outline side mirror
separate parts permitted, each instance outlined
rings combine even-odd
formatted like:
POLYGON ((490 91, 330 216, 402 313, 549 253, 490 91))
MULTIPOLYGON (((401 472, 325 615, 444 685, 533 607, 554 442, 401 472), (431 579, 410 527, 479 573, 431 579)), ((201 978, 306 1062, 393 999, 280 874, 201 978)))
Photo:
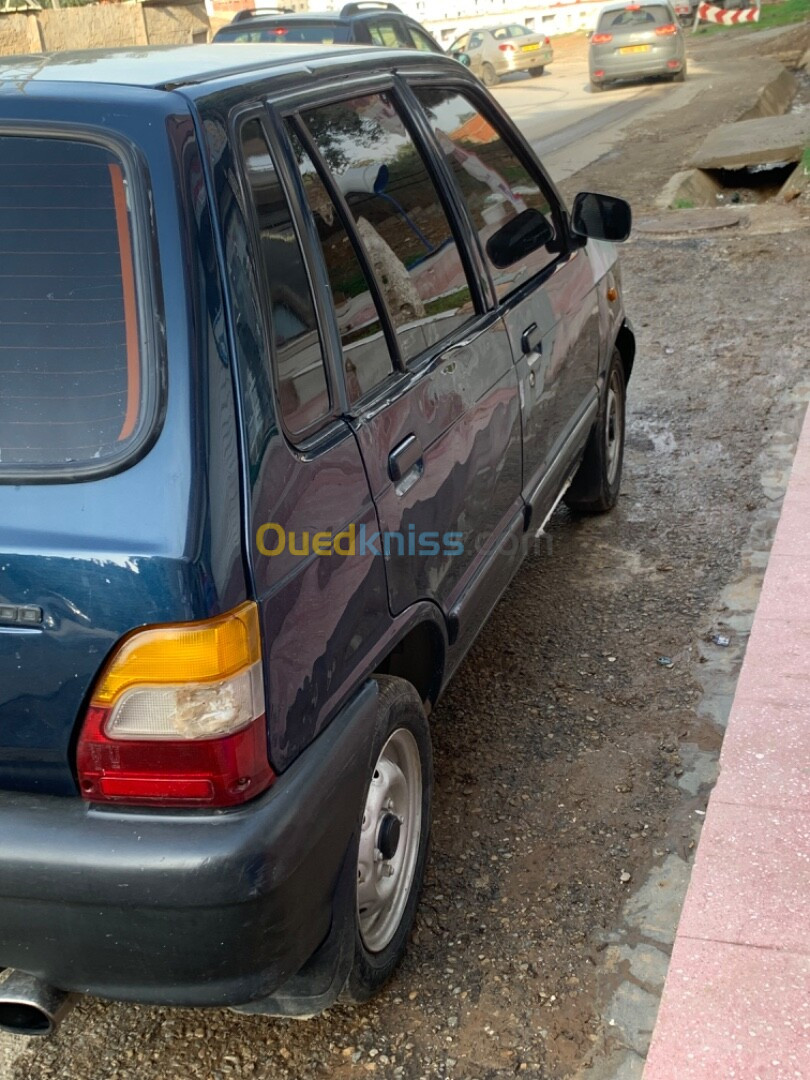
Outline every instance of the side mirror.
POLYGON ((454 52, 451 54, 455 60, 456 60, 464 66, 470 67, 470 57, 466 52, 460 51, 458 52, 454 52))
POLYGON ((543 214, 530 207, 510 220, 489 237, 486 243, 486 252, 493 265, 499 269, 505 269, 550 243, 554 237, 553 228, 543 214))
POLYGON ((580 193, 575 198, 572 211, 571 224, 572 231, 577 235, 592 239, 619 242, 625 241, 629 237, 632 223, 632 214, 630 205, 622 198, 593 193, 580 193))

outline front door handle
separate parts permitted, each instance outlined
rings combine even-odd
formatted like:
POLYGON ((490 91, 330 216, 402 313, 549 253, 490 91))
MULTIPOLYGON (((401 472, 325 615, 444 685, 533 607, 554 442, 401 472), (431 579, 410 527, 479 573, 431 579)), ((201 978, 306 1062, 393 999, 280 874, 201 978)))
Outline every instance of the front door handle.
POLYGON ((398 483, 415 470, 421 471, 423 463, 423 449, 420 441, 415 434, 410 434, 389 453, 389 476, 394 483, 398 483))
POLYGON ((536 322, 532 322, 523 332, 521 338, 521 348, 524 355, 538 354, 542 354, 542 334, 538 332, 538 326, 536 322))

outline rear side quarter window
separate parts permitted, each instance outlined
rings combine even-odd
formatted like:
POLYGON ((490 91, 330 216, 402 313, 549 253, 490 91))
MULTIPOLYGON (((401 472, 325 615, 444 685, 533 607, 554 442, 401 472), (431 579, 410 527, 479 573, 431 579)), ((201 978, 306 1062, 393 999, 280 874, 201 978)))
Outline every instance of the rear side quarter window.
POLYGON ((132 173, 117 150, 78 138, 0 134, 0 318, 3 330, 0 340, 0 481, 79 479, 122 466, 142 447, 156 421, 157 382, 142 329, 144 302, 133 217, 135 198, 132 173))

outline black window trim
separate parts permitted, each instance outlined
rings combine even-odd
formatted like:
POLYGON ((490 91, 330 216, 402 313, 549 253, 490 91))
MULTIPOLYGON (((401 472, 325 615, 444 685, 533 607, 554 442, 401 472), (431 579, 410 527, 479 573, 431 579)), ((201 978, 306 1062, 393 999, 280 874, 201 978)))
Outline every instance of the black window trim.
POLYGON ((336 383, 328 345, 325 336, 319 292, 312 275, 308 249, 303 237, 295 200, 291 198, 283 176, 282 156, 274 138, 267 108, 264 103, 255 101, 234 110, 227 119, 241 195, 246 229, 254 255, 258 307, 266 354, 269 361, 272 388, 279 425, 287 442, 304 452, 320 441, 333 426, 341 420, 342 386, 336 383), (277 357, 273 330, 269 283, 261 251, 261 243, 255 204, 247 175, 241 139, 242 130, 251 120, 257 120, 263 132, 282 191, 287 202, 294 230, 301 252, 314 310, 321 347, 325 378, 329 400, 329 408, 325 413, 300 431, 294 432, 287 423, 281 404, 277 357))
POLYGON ((122 134, 82 123, 30 122, 16 123, 5 119, 0 125, 0 137, 52 138, 98 146, 116 156, 123 168, 130 199, 130 227, 138 322, 139 357, 141 365, 142 400, 140 404, 138 429, 117 454, 112 454, 99 462, 25 466, 0 463, 0 485, 59 484, 94 481, 122 472, 143 459, 158 439, 164 423, 167 404, 167 369, 162 296, 159 265, 159 249, 152 211, 151 189, 148 166, 140 149, 122 134))
POLYGON ((540 190, 549 197, 555 229, 560 241, 561 250, 555 253, 555 258, 504 297, 498 299, 489 266, 481 249, 468 209, 442 153, 428 116, 417 95, 413 93, 413 105, 429 127, 431 140, 458 196, 466 222, 476 240, 476 245, 482 260, 482 271, 488 284, 493 305, 503 312, 525 299, 526 294, 552 275, 576 253, 580 245, 570 232, 569 217, 565 202, 531 147, 522 137, 508 117, 494 101, 485 97, 481 87, 461 77, 403 73, 399 75, 408 87, 425 86, 437 89, 457 90, 461 95, 468 98, 483 117, 491 123, 527 171, 537 180, 540 190))

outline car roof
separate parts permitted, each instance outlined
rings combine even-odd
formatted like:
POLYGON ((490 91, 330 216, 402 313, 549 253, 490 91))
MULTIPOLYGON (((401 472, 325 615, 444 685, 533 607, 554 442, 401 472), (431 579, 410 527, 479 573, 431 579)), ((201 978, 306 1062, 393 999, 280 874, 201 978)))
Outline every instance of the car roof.
POLYGON ((0 91, 23 91, 28 83, 94 83, 160 89, 167 89, 210 82, 229 76, 269 73, 274 69, 306 69, 308 62, 338 58, 342 61, 370 60, 377 52, 390 67, 391 50, 352 44, 327 45, 260 43, 214 43, 209 45, 158 46, 37 54, 13 57, 0 57, 0 91))

